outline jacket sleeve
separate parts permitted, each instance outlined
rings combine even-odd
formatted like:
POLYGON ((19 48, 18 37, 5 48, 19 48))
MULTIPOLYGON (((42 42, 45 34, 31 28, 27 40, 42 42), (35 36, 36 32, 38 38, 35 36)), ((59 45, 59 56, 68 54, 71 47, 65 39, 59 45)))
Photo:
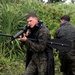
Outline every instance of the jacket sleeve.
POLYGON ((60 39, 61 38, 65 35, 63 29, 64 28, 60 28, 58 29, 57 29, 54 35, 54 38, 60 39))
POLYGON ((48 33, 46 29, 41 29, 39 32, 38 38, 38 42, 34 42, 28 39, 27 40, 25 44, 27 44, 25 45, 29 47, 31 51, 39 52, 44 51, 44 50, 46 47, 47 42, 49 37, 51 37, 49 35, 49 31, 48 33))

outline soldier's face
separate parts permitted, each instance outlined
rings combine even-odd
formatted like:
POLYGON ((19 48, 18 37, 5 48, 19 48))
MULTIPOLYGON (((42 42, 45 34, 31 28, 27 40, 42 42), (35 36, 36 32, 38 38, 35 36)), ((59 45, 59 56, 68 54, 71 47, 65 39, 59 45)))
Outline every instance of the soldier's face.
POLYGON ((28 24, 30 27, 31 28, 33 28, 37 23, 38 25, 38 19, 35 17, 29 17, 27 20, 28 24))
POLYGON ((64 23, 66 21, 63 19, 59 21, 62 23, 64 23))

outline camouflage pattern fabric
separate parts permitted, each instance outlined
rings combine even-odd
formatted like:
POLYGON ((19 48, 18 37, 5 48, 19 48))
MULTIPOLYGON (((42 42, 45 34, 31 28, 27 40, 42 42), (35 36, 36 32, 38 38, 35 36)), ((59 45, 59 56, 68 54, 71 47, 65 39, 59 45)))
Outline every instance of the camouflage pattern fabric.
MULTIPOLYGON (((48 68, 47 70, 48 64, 48 59, 47 50, 52 50, 49 48, 48 49, 47 42, 50 38, 50 32, 49 31, 44 24, 40 24, 42 25, 37 25, 40 27, 35 27, 32 29, 30 29, 31 33, 28 37, 29 38, 39 40, 37 41, 38 42, 32 41, 28 39, 27 40, 25 43, 25 44, 27 48, 27 52, 28 51, 32 52, 31 57, 28 57, 28 55, 30 55, 28 52, 27 57, 27 67, 24 75, 48 75, 47 72, 48 68)), ((52 56, 51 59, 52 61, 49 61, 52 63, 53 62, 53 51, 50 52, 52 52, 52 56)), ((55 71, 51 71, 49 72, 53 72, 55 71)), ((54 74, 49 74, 52 75, 54 74)))
POLYGON ((70 24, 72 23, 68 22, 66 22, 60 25, 60 26, 55 33, 55 36, 54 37, 58 39, 62 39, 63 37, 64 40, 68 40, 72 42, 72 49, 67 53, 59 51, 59 57, 61 64, 61 70, 63 73, 63 75, 75 75, 75 27, 70 24), (64 37, 65 37, 65 38, 64 39, 64 37))

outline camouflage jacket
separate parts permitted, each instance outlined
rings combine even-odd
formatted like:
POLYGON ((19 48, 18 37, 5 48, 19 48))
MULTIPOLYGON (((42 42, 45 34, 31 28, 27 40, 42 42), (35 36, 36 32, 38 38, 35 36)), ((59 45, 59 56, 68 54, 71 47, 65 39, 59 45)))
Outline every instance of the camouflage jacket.
POLYGON ((41 59, 42 56, 44 59, 45 50, 47 50, 47 42, 50 38, 50 32, 49 31, 43 23, 38 25, 32 29, 30 29, 31 33, 28 37, 29 38, 37 40, 38 41, 32 41, 28 39, 27 40, 25 44, 27 48, 27 50, 31 51, 33 54, 32 58, 34 59, 38 59, 37 58, 39 55, 41 59))
MULTIPOLYGON (((47 55, 47 51, 51 51, 49 52, 50 54, 49 53, 50 57, 49 55, 50 61, 49 62, 51 67, 49 67, 49 69, 53 70, 53 71, 50 72, 50 70, 49 70, 50 74, 51 72, 53 73, 54 73, 54 67, 53 65, 54 65, 52 58, 53 60, 53 53, 52 48, 47 45, 47 41, 50 40, 50 32, 49 31, 43 23, 40 24, 40 23, 36 26, 38 27, 34 27, 33 29, 30 29, 31 33, 28 37, 29 38, 37 40, 38 41, 32 41, 28 39, 27 40, 25 43, 25 44, 27 48, 27 58, 26 56, 27 62, 26 60, 27 64, 28 66, 28 64, 31 59, 35 61, 36 63, 39 59, 39 61, 47 59, 46 60, 48 59, 47 55), (52 61, 52 65, 51 63, 52 61)), ((54 74, 51 74, 52 75, 54 74)))
POLYGON ((60 26, 55 33, 54 37, 58 39, 62 39, 60 38, 66 39, 72 42, 72 48, 75 48, 75 42, 74 44, 75 38, 75 27, 71 25, 71 23, 70 22, 66 22, 60 25, 60 26))

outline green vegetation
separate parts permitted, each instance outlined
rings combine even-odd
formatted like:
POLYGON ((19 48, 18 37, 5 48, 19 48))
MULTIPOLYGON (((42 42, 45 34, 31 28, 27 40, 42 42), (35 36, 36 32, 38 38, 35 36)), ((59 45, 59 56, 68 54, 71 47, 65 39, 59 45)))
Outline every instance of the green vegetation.
MULTIPOLYGON (((46 25, 49 29, 52 36, 51 37, 53 38, 54 33, 57 28, 59 27, 60 23, 60 17, 65 14, 67 14, 71 16, 71 21, 74 26, 75 22, 74 18, 75 14, 75 5, 73 4, 68 4, 70 5, 59 3, 49 4, 45 4, 34 0, 28 1, 30 0, 23 1, 25 0, 9 0, 11 1, 7 0, 1 0, 0 3, 0 33, 3 33, 13 35, 17 33, 20 29, 26 25, 27 25, 25 18, 26 14, 32 11, 36 12, 40 20, 43 20, 46 25)), ((0 75, 23 75, 23 74, 25 70, 25 57, 26 49, 25 47, 21 48, 20 43, 20 42, 16 40, 12 42, 12 44, 5 45, 5 43, 9 41, 12 38, 6 37, 4 37, 0 36, 0 75)), ((58 57, 58 52, 55 52, 54 50, 55 64, 56 75, 62 75, 59 68, 60 64, 58 57)))

